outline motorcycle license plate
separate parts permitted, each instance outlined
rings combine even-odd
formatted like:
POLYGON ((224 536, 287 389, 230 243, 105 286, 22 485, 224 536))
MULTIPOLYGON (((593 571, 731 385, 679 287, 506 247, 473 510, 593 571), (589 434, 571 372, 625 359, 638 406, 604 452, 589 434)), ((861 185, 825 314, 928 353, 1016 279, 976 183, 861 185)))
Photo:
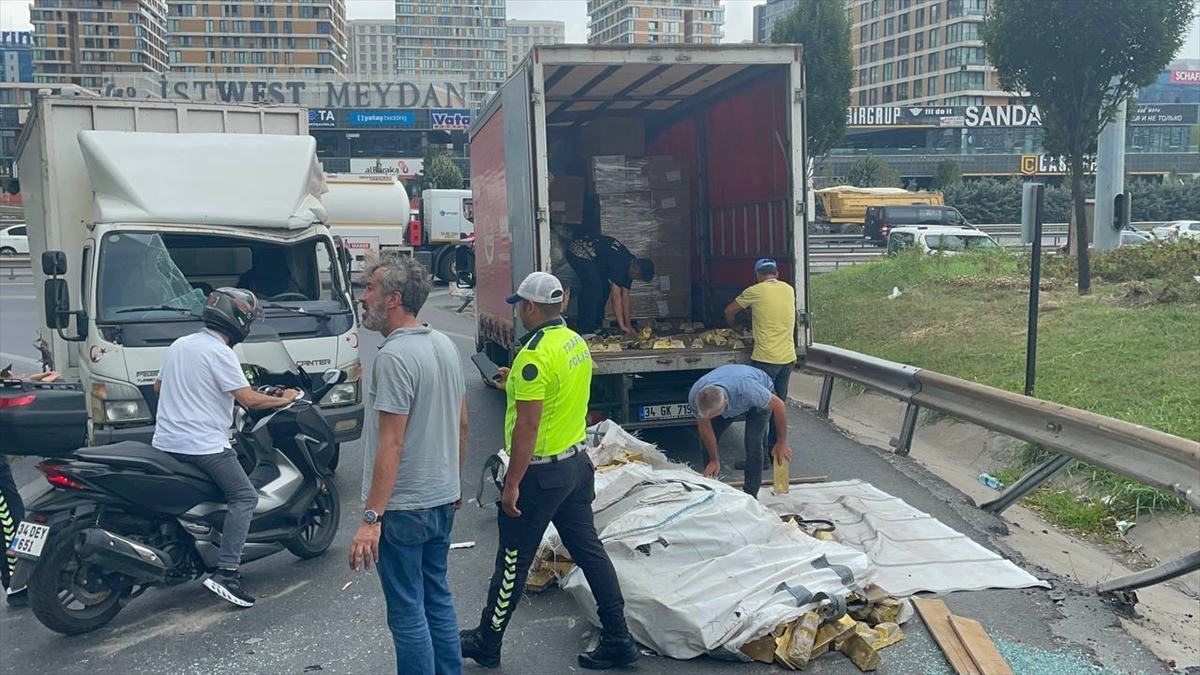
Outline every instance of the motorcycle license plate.
POLYGON ((17 528, 16 534, 8 550, 19 557, 31 560, 37 560, 41 554, 50 530, 48 526, 22 521, 17 528))

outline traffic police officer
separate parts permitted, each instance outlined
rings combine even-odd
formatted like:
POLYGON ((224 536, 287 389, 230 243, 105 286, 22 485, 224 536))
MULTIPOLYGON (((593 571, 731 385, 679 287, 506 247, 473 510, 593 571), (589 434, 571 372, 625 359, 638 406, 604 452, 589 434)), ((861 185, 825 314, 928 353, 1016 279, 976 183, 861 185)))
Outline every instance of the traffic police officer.
POLYGON ((503 634, 522 595, 528 571, 548 525, 553 522, 573 561, 581 568, 594 595, 602 625, 601 639, 597 649, 577 655, 580 666, 592 670, 633 664, 640 653, 628 630, 623 612, 624 603, 615 570, 595 531, 592 504, 594 497, 594 470, 584 442, 593 363, 586 342, 566 325, 561 316, 564 294, 560 280, 545 272, 535 272, 526 277, 507 301, 517 307, 522 324, 530 331, 503 384, 507 398, 505 438, 509 460, 498 518, 499 542, 494 570, 479 627, 461 632, 462 655, 490 669, 499 666, 503 634))

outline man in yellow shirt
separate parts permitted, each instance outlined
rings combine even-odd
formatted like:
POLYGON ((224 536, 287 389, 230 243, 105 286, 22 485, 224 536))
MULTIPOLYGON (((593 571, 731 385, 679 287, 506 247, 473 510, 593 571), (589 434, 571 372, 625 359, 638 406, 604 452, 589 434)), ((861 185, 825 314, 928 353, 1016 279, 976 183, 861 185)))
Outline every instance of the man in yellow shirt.
POLYGON ((566 296, 559 280, 546 272, 531 272, 507 301, 517 306, 521 322, 529 331, 508 372, 502 372, 501 386, 506 392, 505 440, 509 458, 498 518, 499 544, 485 607, 478 627, 461 632, 462 655, 490 669, 499 666, 503 634, 522 596, 528 571, 548 525, 553 522, 572 560, 581 568, 596 601, 603 631, 597 649, 577 655, 581 668, 600 669, 631 665, 641 654, 627 629, 623 598, 615 570, 595 530, 592 503, 594 499, 594 469, 584 444, 593 365, 588 344, 565 324, 560 314, 566 296))
MULTIPOLYGON (((796 312, 796 301, 794 288, 778 278, 778 267, 775 259, 765 258, 757 261, 754 267, 757 283, 744 290, 725 310, 724 314, 727 325, 740 331, 736 321, 737 315, 744 310, 750 313, 754 343, 751 365, 763 371, 772 379, 774 394, 786 403, 789 381, 797 360, 795 344, 796 312)), ((771 426, 763 453, 778 441, 775 427, 771 426)))

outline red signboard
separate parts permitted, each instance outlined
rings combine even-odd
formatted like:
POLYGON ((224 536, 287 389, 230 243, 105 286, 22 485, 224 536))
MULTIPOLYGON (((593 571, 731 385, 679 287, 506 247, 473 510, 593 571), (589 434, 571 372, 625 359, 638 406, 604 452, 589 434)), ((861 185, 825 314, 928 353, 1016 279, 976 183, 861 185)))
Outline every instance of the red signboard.
POLYGON ((1171 83, 1178 84, 1200 85, 1200 70, 1171 70, 1171 83))

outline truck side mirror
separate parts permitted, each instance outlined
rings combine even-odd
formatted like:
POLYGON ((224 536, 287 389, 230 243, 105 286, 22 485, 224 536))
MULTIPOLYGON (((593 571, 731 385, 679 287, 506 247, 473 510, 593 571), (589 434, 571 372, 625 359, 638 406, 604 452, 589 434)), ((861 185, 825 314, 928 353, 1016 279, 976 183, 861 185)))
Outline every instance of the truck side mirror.
POLYGON ((48 276, 62 276, 66 274, 68 269, 66 254, 62 251, 51 250, 43 252, 41 257, 41 261, 43 273, 48 276))
MULTIPOLYGON (((57 278, 44 280, 44 310, 46 324, 49 329, 60 330, 68 327, 71 314, 70 310, 69 291, 66 280, 57 278)), ((45 270, 46 258, 44 254, 43 261, 45 270)), ((65 272, 65 262, 63 268, 65 272)))

